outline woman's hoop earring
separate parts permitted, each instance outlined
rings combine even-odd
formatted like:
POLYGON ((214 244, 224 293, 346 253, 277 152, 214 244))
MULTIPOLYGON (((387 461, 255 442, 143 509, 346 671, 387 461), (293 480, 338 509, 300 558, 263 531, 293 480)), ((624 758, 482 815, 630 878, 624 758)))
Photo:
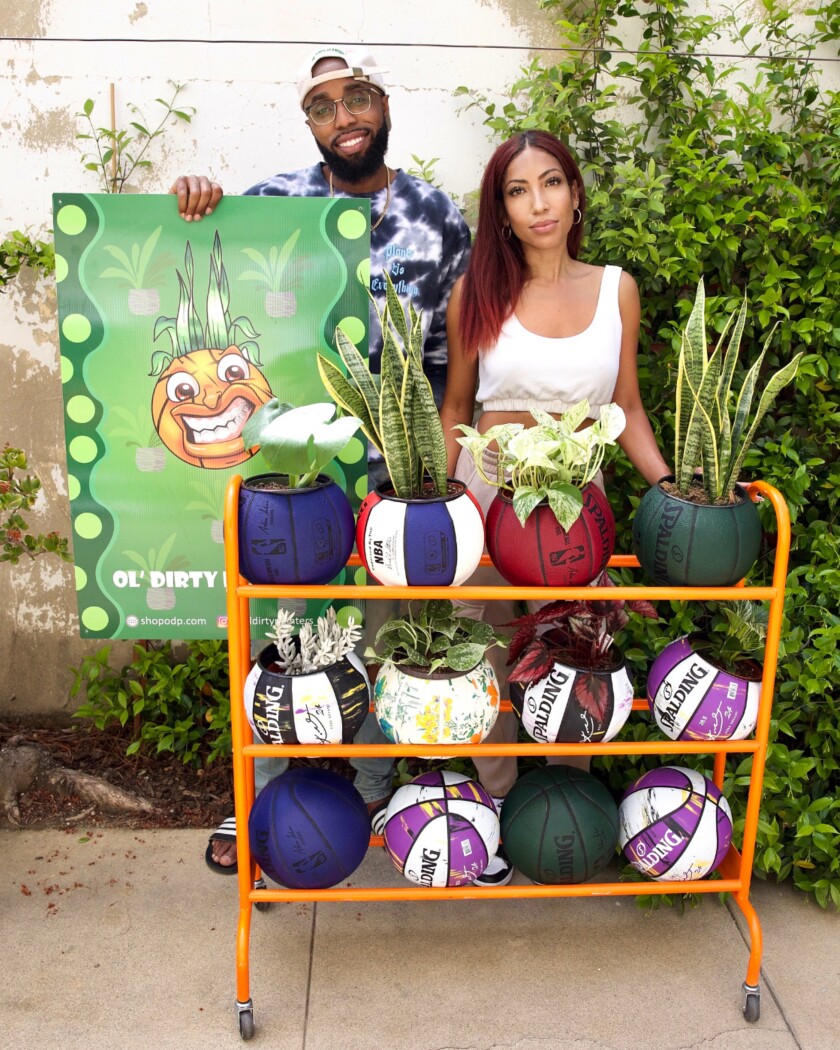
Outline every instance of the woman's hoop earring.
POLYGON ((576 219, 575 217, 572 224, 577 225, 582 221, 582 212, 580 208, 576 206, 573 213, 576 213, 576 219))
POLYGON ((511 239, 512 234, 512 230, 510 224, 503 224, 502 234, 503 238, 508 241, 511 239))

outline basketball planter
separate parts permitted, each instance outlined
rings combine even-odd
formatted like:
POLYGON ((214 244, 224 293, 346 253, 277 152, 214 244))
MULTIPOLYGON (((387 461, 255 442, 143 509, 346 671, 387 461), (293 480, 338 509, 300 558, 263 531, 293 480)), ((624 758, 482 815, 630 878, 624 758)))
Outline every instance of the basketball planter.
POLYGON ((543 743, 578 743, 605 742, 613 739, 624 725, 632 709, 633 688, 623 656, 616 652, 614 667, 608 670, 592 670, 557 661, 545 677, 526 685, 516 682, 509 682, 512 706, 530 738, 543 743))
POLYGON ((666 766, 644 774, 626 790, 619 807, 620 844, 626 858, 637 870, 655 880, 679 881, 699 879, 716 870, 728 851, 732 836, 732 814, 727 800, 713 783, 699 772, 681 766, 666 766))
POLYGON ((273 398, 249 419, 242 432, 246 446, 259 445, 262 456, 275 473, 260 475, 241 482, 238 513, 240 573, 254 584, 326 584, 343 569, 351 553, 354 534, 353 512, 347 496, 331 478, 319 472, 347 446, 360 423, 353 415, 334 420, 335 405, 323 403, 294 408, 273 398))
MULTIPOLYGON (((742 490, 736 490, 735 503, 719 505, 696 503, 666 491, 660 481, 645 494, 635 513, 632 529, 633 549, 647 575, 656 584, 675 586, 732 586, 747 574, 758 557, 761 538, 761 524, 756 506, 742 490)), ((662 480, 673 483, 673 476, 662 480)))
POLYGON ((499 711, 499 689, 494 671, 486 656, 488 649, 505 643, 504 637, 488 624, 458 614, 451 600, 409 601, 405 614, 382 625, 377 635, 375 648, 367 648, 365 658, 382 662, 374 687, 374 711, 384 735, 393 743, 428 744, 456 744, 477 743, 484 739, 493 727, 499 711))
POLYGON ((280 668, 277 646, 272 644, 261 652, 245 683, 244 700, 246 715, 259 741, 268 744, 328 744, 351 743, 363 723, 369 708, 370 686, 364 667, 352 651, 331 665, 306 673, 286 674, 280 668))
POLYGON ((743 739, 751 734, 756 724, 761 688, 761 668, 753 661, 748 661, 755 669, 754 677, 749 678, 726 671, 693 647, 698 641, 691 636, 685 636, 669 644, 655 660, 648 675, 647 692, 651 712, 663 734, 674 740, 704 740, 743 739))
POLYGON ((657 584, 677 586, 731 586, 747 574, 758 556, 761 537, 759 515, 753 502, 737 485, 744 457, 753 442, 759 424, 780 390, 795 377, 801 353, 768 378, 759 374, 769 342, 769 337, 738 392, 731 386, 748 309, 746 296, 737 315, 730 316, 714 349, 706 346, 704 283, 701 278, 681 342, 678 363, 675 412, 674 475, 663 479, 645 494, 635 513, 632 530, 634 551, 647 575, 657 584), (756 410, 750 419, 754 391, 761 390, 756 410), (695 476, 702 466, 702 477, 695 476))
POLYGON ((344 568, 352 550, 354 539, 354 515, 347 496, 331 478, 321 474, 312 486, 305 488, 283 488, 284 478, 277 475, 260 475, 243 481, 239 497, 239 533, 240 571, 246 579, 255 584, 326 584, 344 568))
POLYGON ((499 845, 499 821, 493 801, 481 785, 461 774, 446 770, 423 773, 395 792, 386 809, 384 836, 386 849, 397 870, 410 881, 423 886, 461 886, 470 884, 483 873, 499 845))
POLYGON ((618 814, 616 805, 607 788, 593 775, 576 767, 553 765, 534 770, 519 778, 504 800, 501 815, 501 835, 507 855, 516 868, 535 882, 542 884, 561 884, 587 881, 605 868, 615 854, 618 836, 618 814))
POLYGON ((324 889, 335 885, 348 877, 360 865, 370 842, 370 820, 366 805, 359 793, 349 781, 335 773, 321 769, 304 767, 290 769, 269 782, 257 796, 249 817, 249 837, 252 856, 262 870, 276 882, 293 889, 324 889))
MULTIPOLYGON (((614 644, 614 637, 629 621, 629 612, 657 619, 657 610, 648 601, 598 600, 598 588, 592 588, 593 599, 553 602, 516 619, 509 625, 517 628, 510 641, 509 678, 512 705, 529 735, 540 743, 587 743, 612 740, 623 726, 632 710, 633 688, 623 655, 614 644)), ((606 572, 599 584, 610 584, 606 572)))
POLYGON ((356 543, 362 562, 369 573, 382 585, 460 585, 470 577, 479 563, 484 547, 484 521, 480 507, 463 484, 449 479, 447 495, 426 495, 419 498, 398 498, 390 482, 381 483, 362 503, 356 528, 356 543))
POLYGON ((502 491, 494 498, 487 515, 486 532, 487 549, 491 559, 501 575, 514 586, 586 586, 602 572, 613 552, 615 541, 615 522, 606 495, 595 483, 591 482, 582 488, 583 509, 574 524, 567 531, 559 524, 549 504, 540 504, 529 515, 523 527, 517 517, 511 497, 502 491))
POLYGON ((374 704, 376 716, 384 735, 392 743, 427 744, 458 744, 479 743, 487 736, 495 723, 499 710, 499 690, 496 676, 488 660, 483 659, 469 671, 459 673, 449 670, 430 672, 425 669, 398 666, 387 660, 381 667, 374 686, 374 704))

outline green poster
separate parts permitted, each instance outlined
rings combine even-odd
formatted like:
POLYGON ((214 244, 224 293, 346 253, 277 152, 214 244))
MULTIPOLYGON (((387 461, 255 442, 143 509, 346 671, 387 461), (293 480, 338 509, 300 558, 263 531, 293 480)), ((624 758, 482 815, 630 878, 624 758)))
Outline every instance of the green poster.
MULTIPOLYGON (((260 456, 245 448, 240 431, 252 413, 273 396, 296 405, 329 400, 317 372, 315 352, 332 352, 336 324, 367 352, 369 260, 369 203, 341 198, 226 198, 213 216, 190 224, 180 219, 172 195, 54 195, 58 308, 68 470, 81 636, 86 637, 156 639, 214 638, 226 636, 222 522, 223 496, 229 477, 266 472, 260 456)), ((367 492, 366 448, 359 436, 327 471, 346 488, 356 506, 367 492)), ((263 637, 274 617, 276 602, 252 603, 254 637, 263 637)), ((298 615, 317 615, 327 602, 297 603, 298 615)))

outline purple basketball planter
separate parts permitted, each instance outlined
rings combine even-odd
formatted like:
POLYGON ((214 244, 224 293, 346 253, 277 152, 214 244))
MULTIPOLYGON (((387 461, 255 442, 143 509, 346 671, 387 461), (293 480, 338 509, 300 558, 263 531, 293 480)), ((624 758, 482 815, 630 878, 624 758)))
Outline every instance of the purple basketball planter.
POLYGON ((587 670, 556 661, 549 674, 535 682, 525 684, 510 682, 510 695, 513 708, 529 736, 541 743, 578 743, 605 742, 613 739, 624 725, 632 709, 633 688, 623 656, 618 666, 611 670, 587 670), (603 717, 595 716, 580 703, 579 695, 586 685, 589 691, 597 690, 602 700, 603 717))
POLYGON ((755 728, 762 682, 738 676, 721 669, 692 648, 690 636, 685 636, 668 645, 653 663, 648 676, 647 695, 651 711, 661 730, 672 740, 707 740, 742 739, 750 735, 755 728))
POLYGON ((388 804, 384 832, 385 846, 394 865, 409 881, 425 886, 455 886, 468 885, 481 875, 496 852, 499 842, 499 820, 493 801, 481 785, 461 774, 446 770, 424 773, 397 790, 388 804))
POLYGON ((326 475, 320 475, 313 487, 294 489, 268 489, 259 486, 273 479, 281 483, 285 476, 265 474, 244 480, 240 489, 238 518, 239 526, 240 573, 254 584, 327 584, 344 568, 352 550, 354 539, 354 521, 352 508, 346 495, 338 485, 326 475))
POLYGON ((366 805, 359 793, 348 780, 327 770, 304 767, 291 769, 269 782, 256 798, 249 817, 249 834, 252 856, 263 871, 276 882, 294 889, 321 889, 333 886, 349 876, 361 863, 370 842, 370 820, 366 805))
POLYGON ((460 585, 470 577, 479 563, 484 547, 484 518, 478 503, 462 483, 449 479, 450 492, 446 496, 411 499, 394 497, 390 482, 381 483, 361 504, 356 529, 356 544, 361 559, 368 572, 382 585, 460 585))
POLYGON ((548 504, 539 504, 527 519, 524 528, 515 514, 511 498, 504 491, 496 495, 488 510, 486 530, 487 547, 491 560, 505 580, 515 586, 585 586, 602 572, 613 552, 615 540, 615 523, 607 498, 600 488, 591 482, 583 488, 583 509, 580 516, 568 532, 561 527, 548 504))
POLYGON ((728 851, 732 836, 732 814, 727 800, 713 783, 699 772, 681 766, 666 766, 644 774, 625 791, 619 809, 619 843, 628 861, 642 873, 655 880, 680 881, 700 879, 717 869, 728 851))
POLYGON ((247 678, 244 690, 244 704, 247 718, 259 741, 268 744, 320 743, 325 744, 351 743, 369 711, 370 686, 365 668, 353 653, 334 664, 314 672, 290 675, 271 669, 278 657, 276 646, 272 643, 262 651, 247 678))

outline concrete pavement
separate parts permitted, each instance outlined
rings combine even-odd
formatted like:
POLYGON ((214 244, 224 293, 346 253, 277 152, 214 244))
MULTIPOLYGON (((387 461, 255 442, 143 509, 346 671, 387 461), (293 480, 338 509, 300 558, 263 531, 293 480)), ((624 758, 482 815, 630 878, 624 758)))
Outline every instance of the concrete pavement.
MULTIPOLYGON (((761 1020, 752 1026, 742 1020, 740 991, 748 955, 739 913, 710 897, 683 916, 664 908, 648 916, 630 898, 274 905, 267 913, 254 912, 251 951, 251 981, 257 1031, 251 1046, 292 1050, 565 1050, 838 1050, 840 1040, 840 915, 823 912, 791 888, 755 883, 753 897, 765 934, 761 1020)), ((0 832, 0 884, 4 938, 0 1009, 0 1039, 7 1050, 214 1050, 241 1046, 233 1007, 236 881, 212 875, 202 861, 208 831, 0 832)), ((356 885, 400 884, 383 851, 373 850, 353 878, 356 885)))

